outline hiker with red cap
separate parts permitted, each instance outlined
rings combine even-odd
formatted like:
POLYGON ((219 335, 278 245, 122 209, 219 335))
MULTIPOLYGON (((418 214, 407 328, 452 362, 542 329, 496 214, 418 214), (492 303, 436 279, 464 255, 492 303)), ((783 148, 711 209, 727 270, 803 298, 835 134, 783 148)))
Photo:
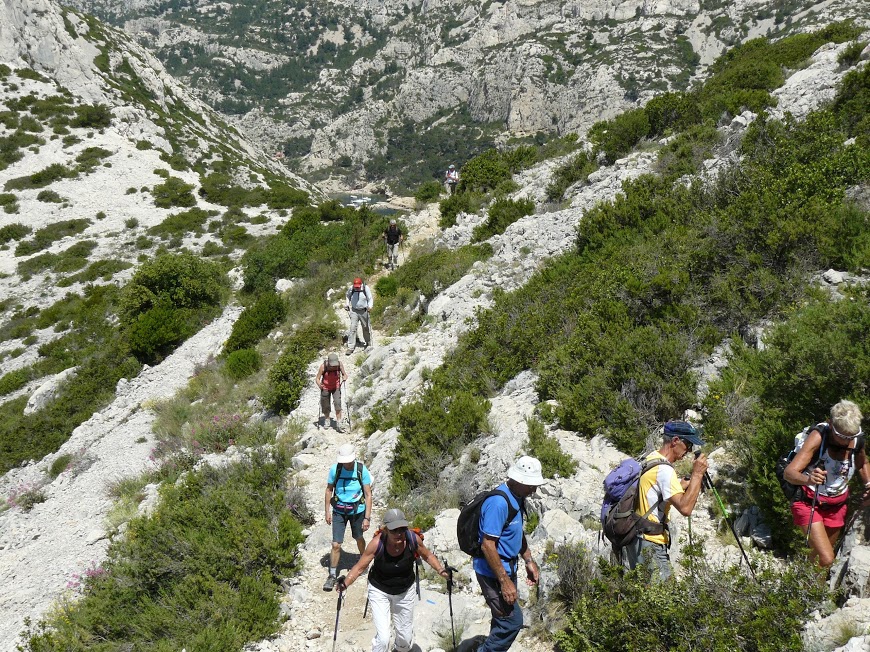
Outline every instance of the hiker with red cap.
POLYGON ((362 324, 363 338, 361 345, 364 349, 372 343, 370 325, 370 312, 373 306, 373 300, 370 288, 358 277, 354 279, 353 284, 346 294, 347 303, 346 308, 350 314, 350 326, 347 335, 347 352, 348 356, 355 350, 358 325, 362 324))
POLYGON ((336 420, 330 423, 337 431, 342 432, 342 394, 341 390, 342 384, 348 379, 348 375, 337 353, 329 353, 327 358, 320 366, 317 372, 315 382, 321 391, 321 399, 320 403, 321 411, 318 421, 318 426, 322 427, 330 416, 330 397, 335 408, 336 420))

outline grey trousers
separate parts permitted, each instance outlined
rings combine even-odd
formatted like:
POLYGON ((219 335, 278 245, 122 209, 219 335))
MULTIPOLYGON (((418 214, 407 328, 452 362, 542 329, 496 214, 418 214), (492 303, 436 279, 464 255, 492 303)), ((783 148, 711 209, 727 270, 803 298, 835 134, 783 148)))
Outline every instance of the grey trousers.
POLYGON ((654 571, 658 571, 658 579, 664 581, 670 578, 672 573, 668 550, 666 545, 649 542, 639 535, 634 541, 625 546, 622 550, 623 565, 629 569, 633 569, 639 564, 649 567, 654 571))
POLYGON ((395 267, 398 263, 399 243, 393 244, 386 244, 388 256, 388 263, 390 267, 395 267))
POLYGON ((350 312, 350 325, 348 333, 348 337, 347 346, 349 350, 353 350, 356 344, 358 325, 362 324, 363 345, 365 346, 371 343, 370 322, 369 312, 365 309, 352 309, 350 312))

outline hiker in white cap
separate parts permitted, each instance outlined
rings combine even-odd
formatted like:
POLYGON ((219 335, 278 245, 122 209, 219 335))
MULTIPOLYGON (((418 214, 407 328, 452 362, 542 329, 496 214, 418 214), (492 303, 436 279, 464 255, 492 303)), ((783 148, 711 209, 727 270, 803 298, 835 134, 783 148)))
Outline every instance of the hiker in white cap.
POLYGON ((363 533, 369 529, 372 505, 371 478, 370 472, 361 461, 357 461, 353 444, 344 444, 339 448, 335 466, 330 467, 325 495, 325 521, 332 526, 332 542, 329 565, 329 575, 323 587, 324 591, 330 591, 334 588, 337 577, 337 567, 340 559, 341 549, 348 523, 350 524, 352 537, 356 540, 359 553, 363 554, 366 548, 363 533))
POLYGON ((452 195, 455 193, 457 185, 459 181, 459 173, 454 164, 450 164, 445 174, 445 189, 448 194, 452 195))
POLYGON ((411 649, 413 637, 413 609, 415 598, 415 562, 417 558, 423 559, 437 572, 446 579, 449 573, 437 558, 422 542, 422 535, 411 529, 403 512, 398 509, 389 509, 384 516, 383 525, 374 535, 361 558, 338 586, 338 591, 344 591, 358 579, 374 560, 369 576, 368 598, 371 605, 376 634, 372 642, 372 652, 386 652, 389 648, 391 616, 396 635, 392 649, 396 652, 407 652, 411 649))
POLYGON ((398 227, 395 219, 390 219, 389 226, 384 232, 382 236, 386 243, 388 258, 388 265, 389 269, 395 269, 398 263, 398 255, 399 249, 404 239, 404 236, 400 228, 398 227))
POLYGON ((324 426, 326 419, 330 419, 330 397, 335 408, 336 420, 330 423, 338 432, 342 432, 342 384, 348 379, 348 375, 337 353, 329 353, 327 358, 320 366, 316 374, 315 383, 321 389, 320 410, 320 415, 318 419, 318 426, 324 426))
POLYGON ((522 456, 509 468, 507 481, 496 488, 506 495, 492 495, 482 503, 479 529, 483 557, 475 557, 472 562, 478 582, 492 615, 490 634, 476 652, 504 652, 508 650, 517 636, 523 624, 522 611, 517 600, 517 573, 518 559, 522 557, 529 586, 538 583, 540 571, 529 550, 523 528, 523 516, 525 509, 525 499, 536 491, 537 487, 545 483, 540 461, 533 457, 522 456), (507 518, 513 512, 513 518, 507 518))

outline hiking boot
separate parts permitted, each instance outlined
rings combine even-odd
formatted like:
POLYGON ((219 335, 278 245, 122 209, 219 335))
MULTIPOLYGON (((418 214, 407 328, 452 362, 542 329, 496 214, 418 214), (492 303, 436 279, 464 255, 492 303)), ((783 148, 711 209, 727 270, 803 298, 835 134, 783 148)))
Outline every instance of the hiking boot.
POLYGON ((355 349, 349 348, 346 351, 346 355, 350 355, 353 354, 354 350, 355 349))
POLYGON ((341 423, 336 422, 334 427, 337 432, 342 433, 344 432, 344 429, 341 423))
POLYGON ((316 425, 320 428, 321 428, 325 426, 325 416, 321 415, 318 420, 316 425))
POLYGON ((323 586, 323 591, 332 591, 336 583, 337 579, 335 576, 329 575, 325 582, 323 586))

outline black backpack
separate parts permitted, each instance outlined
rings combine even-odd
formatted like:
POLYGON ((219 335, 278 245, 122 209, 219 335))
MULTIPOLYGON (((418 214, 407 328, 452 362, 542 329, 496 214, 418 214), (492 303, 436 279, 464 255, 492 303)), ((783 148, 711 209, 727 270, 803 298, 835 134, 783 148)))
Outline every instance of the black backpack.
POLYGON ((480 532, 479 528, 482 503, 490 497, 498 495, 504 498, 508 507, 508 515, 504 525, 510 524, 519 511, 513 507, 506 493, 498 489, 489 491, 480 493, 467 505, 463 507, 457 521, 457 537, 460 549, 472 557, 484 557, 479 540, 480 532))
POLYGON ((626 489, 617 502, 611 505, 603 517, 602 528, 603 534, 610 542, 614 552, 618 554, 622 548, 630 543, 640 534, 661 535, 667 528, 667 524, 652 521, 648 518, 661 502, 660 500, 651 504, 646 512, 642 515, 637 513, 640 480, 644 473, 661 464, 672 466, 667 460, 659 458, 641 463, 636 477, 626 489))

